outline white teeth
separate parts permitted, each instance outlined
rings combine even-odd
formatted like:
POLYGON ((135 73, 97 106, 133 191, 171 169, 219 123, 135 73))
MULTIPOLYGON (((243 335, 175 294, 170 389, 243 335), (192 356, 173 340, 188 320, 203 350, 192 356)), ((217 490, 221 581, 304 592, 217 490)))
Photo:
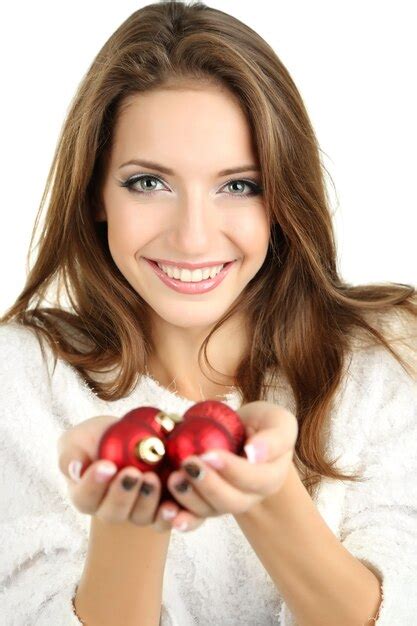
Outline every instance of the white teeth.
POLYGON ((224 264, 207 268, 195 269, 197 270, 182 269, 172 266, 167 266, 157 263, 158 265, 169 277, 177 279, 183 282, 199 282, 208 278, 212 278, 218 274, 223 268, 224 264))

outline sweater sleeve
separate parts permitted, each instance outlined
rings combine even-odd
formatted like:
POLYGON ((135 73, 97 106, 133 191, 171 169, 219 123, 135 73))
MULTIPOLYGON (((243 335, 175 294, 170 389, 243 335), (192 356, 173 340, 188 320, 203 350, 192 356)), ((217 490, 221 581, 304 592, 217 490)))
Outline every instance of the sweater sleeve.
POLYGON ((74 513, 62 497, 63 485, 59 473, 56 442, 60 432, 53 415, 47 365, 43 358, 37 337, 29 328, 8 324, 0 327, 0 381, 1 397, 0 420, 0 452, 2 461, 0 475, 0 611, 2 624, 9 626, 50 626, 55 623, 64 626, 81 626, 82 622, 76 616, 72 601, 82 572, 86 551, 86 532, 74 520, 74 513))
POLYGON ((345 548, 376 574, 380 581, 382 590, 382 600, 375 626, 408 626, 415 623, 417 612, 417 577, 415 571, 417 557, 417 380, 405 373, 400 364, 385 350, 378 348, 364 364, 361 393, 366 394, 369 413, 360 417, 363 431, 358 435, 364 439, 361 457, 361 469, 366 480, 361 483, 347 482, 344 517, 341 527, 341 539, 345 548))
MULTIPOLYGON (((84 567, 87 552, 91 518, 77 510, 69 499, 66 480, 59 469, 57 443, 59 437, 70 424, 65 417, 65 425, 54 400, 56 385, 66 396, 74 400, 80 391, 72 379, 61 379, 52 386, 53 358, 49 347, 43 340, 44 354, 34 330, 14 322, 0 325, 0 456, 1 460, 0 469, 0 624, 6 626, 82 626, 83 622, 76 614, 73 602, 84 567)), ((165 588, 160 617, 160 626, 179 626, 187 612, 174 593, 179 581, 168 579, 169 587, 165 588)))

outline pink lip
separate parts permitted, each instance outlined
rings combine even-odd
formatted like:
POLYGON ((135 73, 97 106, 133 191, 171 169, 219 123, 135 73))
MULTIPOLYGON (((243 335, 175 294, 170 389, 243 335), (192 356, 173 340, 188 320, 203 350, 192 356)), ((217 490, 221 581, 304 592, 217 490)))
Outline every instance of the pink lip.
POLYGON ((234 265, 235 261, 227 263, 220 273, 213 278, 209 278, 200 282, 182 282, 174 278, 171 278, 167 275, 158 267, 157 263, 143 257, 153 269, 159 278, 168 286, 179 293, 192 294, 199 294, 207 292, 215 288, 222 282, 233 265, 234 265))

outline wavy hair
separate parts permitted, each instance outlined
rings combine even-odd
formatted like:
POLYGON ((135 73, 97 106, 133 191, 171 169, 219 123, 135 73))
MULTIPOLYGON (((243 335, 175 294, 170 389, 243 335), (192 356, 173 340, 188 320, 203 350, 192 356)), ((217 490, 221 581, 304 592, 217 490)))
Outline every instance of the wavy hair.
POLYGON ((270 228, 270 242, 264 264, 226 313, 211 330, 199 349, 208 365, 207 342, 220 325, 237 312, 244 312, 250 331, 250 344, 235 373, 234 385, 241 391, 244 403, 267 398, 268 389, 277 375, 284 375, 296 400, 295 412, 299 425, 294 460, 310 494, 322 476, 345 480, 362 480, 357 476, 344 474, 335 467, 335 460, 326 460, 322 434, 334 397, 343 377, 343 366, 356 336, 386 347, 410 376, 415 374, 382 330, 381 322, 389 318, 417 320, 417 294, 414 286, 398 283, 352 285, 343 281, 337 268, 336 244, 319 145, 298 89, 276 53, 256 32, 233 16, 199 2, 154 2, 132 13, 109 38, 90 65, 75 94, 62 127, 34 225, 27 258, 26 282, 15 302, 0 319, 2 325, 12 320, 32 328, 47 340, 55 359, 62 358, 78 371, 90 388, 103 400, 112 401, 127 396, 145 371, 147 359, 153 350, 147 305, 114 264, 107 242, 107 223, 94 220, 94 210, 102 204, 102 187, 112 145, 113 129, 121 112, 131 96, 160 88, 184 89, 189 85, 215 85, 228 89, 240 103, 251 129, 261 169, 262 185, 270 228), (33 267, 29 269, 32 247, 46 199, 50 195, 33 267), (115 378, 102 382, 91 374, 114 369, 119 368, 115 378))

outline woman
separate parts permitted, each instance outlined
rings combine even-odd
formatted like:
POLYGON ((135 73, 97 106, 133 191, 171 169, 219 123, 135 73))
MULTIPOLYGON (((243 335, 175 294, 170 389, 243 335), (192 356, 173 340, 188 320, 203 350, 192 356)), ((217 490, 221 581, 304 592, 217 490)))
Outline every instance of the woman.
POLYGON ((51 194, 36 261, 15 304, 3 315, 1 328, 4 449, 2 527, 2 612, 8 624, 169 625, 367 624, 409 626, 417 610, 412 573, 415 561, 417 497, 413 474, 416 468, 417 394, 416 353, 417 292, 412 286, 397 284, 349 286, 337 273, 335 244, 318 145, 301 98, 286 69, 262 37, 231 16, 200 3, 160 2, 135 11, 109 38, 85 75, 64 124, 44 195, 51 194), (108 427, 135 406, 150 405, 177 414, 208 397, 221 399, 237 411, 245 424, 248 443, 257 444, 242 457, 221 451, 210 457, 192 456, 168 479, 172 500, 160 503, 161 485, 157 474, 130 467, 98 474, 98 441, 108 427), (57 279, 54 306, 42 306, 42 300, 57 279), (206 363, 218 376, 214 378, 200 367, 202 349, 206 363))

